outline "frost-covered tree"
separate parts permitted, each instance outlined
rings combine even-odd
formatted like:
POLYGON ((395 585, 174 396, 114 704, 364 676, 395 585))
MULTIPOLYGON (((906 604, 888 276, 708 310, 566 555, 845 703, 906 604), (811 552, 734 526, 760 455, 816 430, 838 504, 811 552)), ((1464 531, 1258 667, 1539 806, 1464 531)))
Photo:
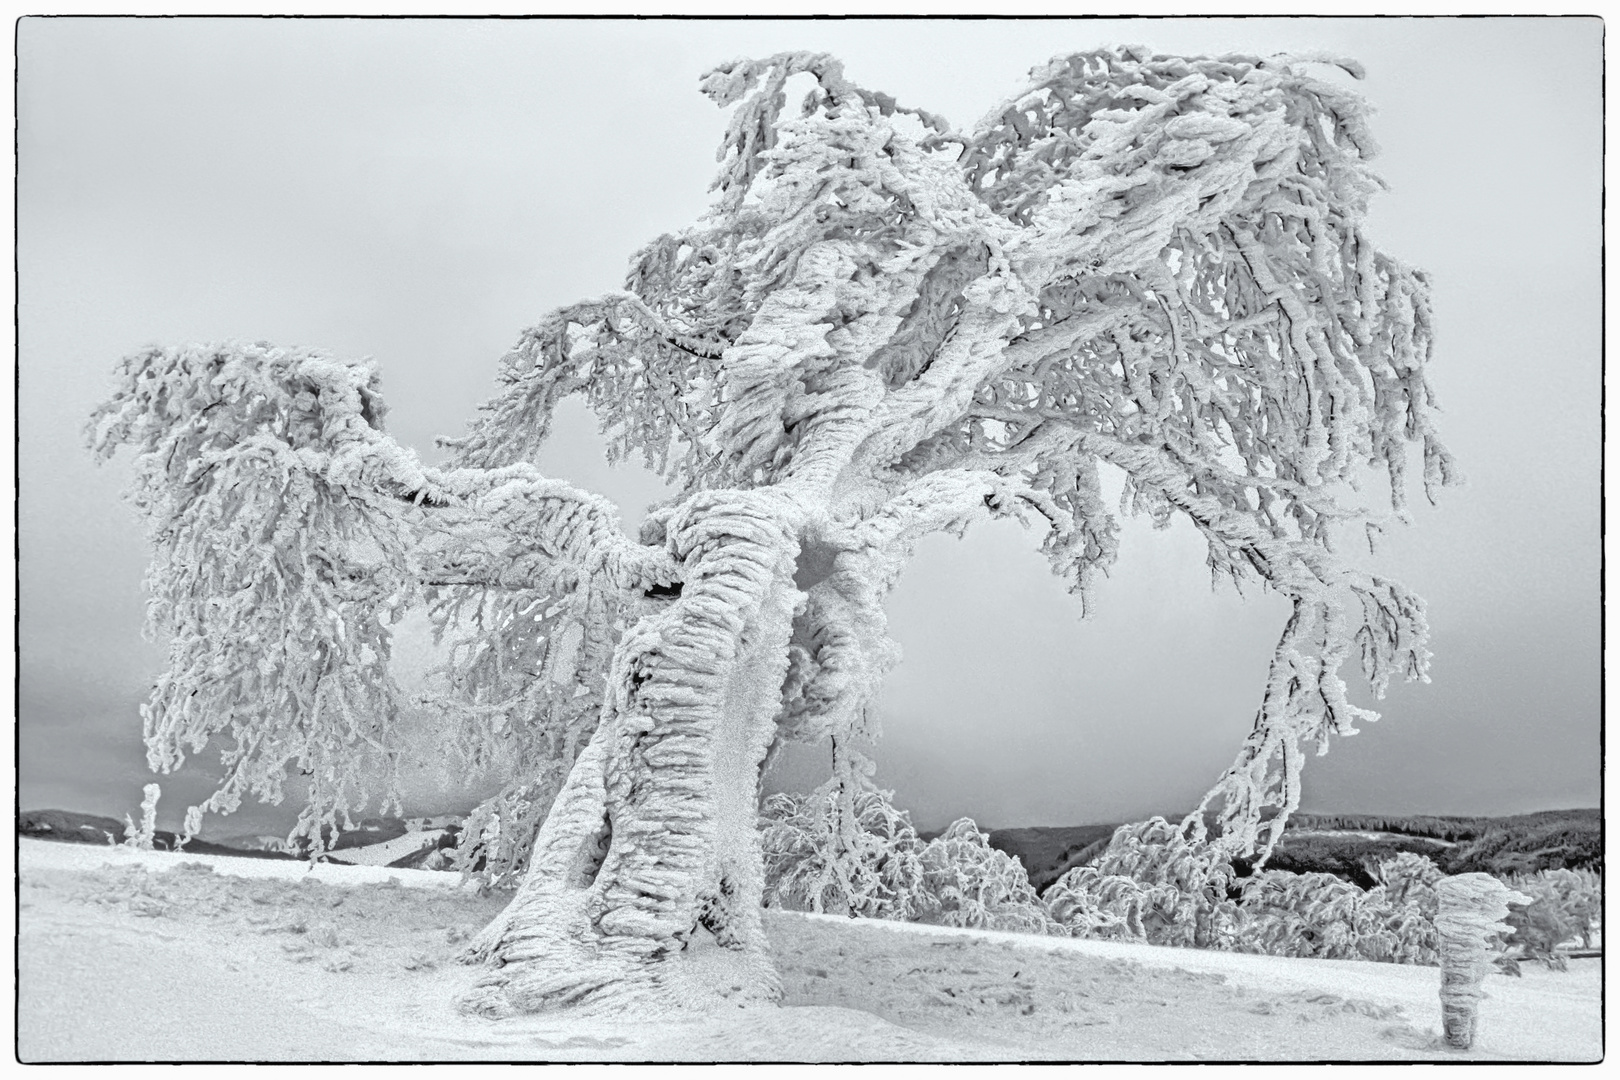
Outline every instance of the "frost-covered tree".
MULTIPOLYGON (((1243 850, 1268 841, 1297 801, 1302 753, 1372 714, 1350 703, 1340 669, 1355 654, 1373 688, 1426 669, 1424 607, 1400 586, 1335 557, 1333 542, 1378 521, 1352 500, 1372 468, 1387 470, 1395 515, 1402 514, 1408 442, 1418 441, 1429 493, 1453 474, 1430 423, 1430 311, 1424 278, 1376 249, 1362 227, 1375 179, 1364 104, 1309 57, 1185 59, 1122 48, 1060 58, 1035 71, 1030 86, 968 131, 851 83, 828 55, 786 54, 712 70, 701 89, 731 113, 710 213, 634 256, 624 291, 553 311, 501 361, 498 391, 440 467, 427 467, 384 434, 376 372, 313 352, 244 345, 147 350, 124 361, 119 389, 92 422, 96 450, 136 447, 135 502, 151 523, 151 626, 171 637, 171 663, 145 713, 152 764, 167 769, 214 741, 230 770, 210 809, 230 810, 246 793, 276 799, 290 770, 309 777, 305 832, 391 792, 402 753, 388 624, 412 604, 428 603, 453 642, 440 715, 457 763, 506 769, 514 782, 495 802, 501 865, 526 872, 517 895, 472 951, 491 965, 473 1006, 497 1013, 646 993, 691 1001, 775 995, 760 917, 761 843, 756 824, 763 766, 782 744, 869 737, 879 679, 895 660, 882 604, 919 539, 997 515, 1038 525, 1044 554, 1084 601, 1115 555, 1117 531, 1098 474, 1118 475, 1127 507, 1198 528, 1214 575, 1274 589, 1292 602, 1250 736, 1201 809, 1218 810, 1220 843, 1243 850), (533 464, 558 400, 577 393, 597 412, 614 457, 639 454, 677 488, 630 537, 604 501, 541 474, 533 464)), ((843 752, 836 782, 851 797, 870 788, 859 755, 843 752)))

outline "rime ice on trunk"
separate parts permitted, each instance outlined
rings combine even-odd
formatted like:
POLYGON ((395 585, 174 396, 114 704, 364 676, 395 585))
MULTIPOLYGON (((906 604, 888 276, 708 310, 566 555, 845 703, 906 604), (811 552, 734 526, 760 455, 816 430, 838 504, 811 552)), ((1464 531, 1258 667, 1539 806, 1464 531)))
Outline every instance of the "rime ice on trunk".
POLYGON ((779 706, 795 597, 792 579, 796 550, 791 503, 766 492, 715 492, 670 532, 677 553, 703 552, 688 569, 680 596, 624 636, 613 661, 607 710, 539 832, 528 877, 507 910, 470 946, 469 956, 496 964, 465 1006, 491 1015, 578 1003, 602 1004, 627 995, 692 1006, 713 996, 771 1000, 780 992, 766 950, 760 915, 761 855, 756 823, 759 776, 779 706), (714 946, 734 955, 716 963, 714 946))
MULTIPOLYGON (((1370 508, 1348 504, 1369 466, 1387 469, 1400 515, 1408 440, 1420 441, 1428 490, 1457 479, 1430 421, 1428 297, 1425 279, 1377 250, 1361 226, 1375 180, 1361 99, 1309 71, 1320 58, 1175 58, 1121 48, 1060 58, 1033 72, 1031 86, 967 132, 852 83, 828 55, 796 53, 718 67, 701 88, 731 115, 711 212, 635 255, 623 291, 556 310, 525 334, 501 363, 499 391, 437 469, 385 436, 375 371, 306 350, 237 345, 152 350, 129 357, 90 434, 98 453, 137 446, 134 497, 155 542, 150 629, 170 637, 170 662, 145 713, 149 761, 167 771, 217 738, 229 773, 205 808, 229 813, 246 794, 277 802, 292 771, 309 778, 310 801, 297 830, 316 837, 374 799, 397 807, 401 738, 388 622, 423 602, 456 641, 438 705, 451 766, 503 771, 509 786, 474 820, 500 820, 499 876, 529 864, 520 894, 472 950, 494 966, 470 1005, 496 1013, 621 998, 770 997, 775 987, 760 931, 761 851, 755 823, 763 762, 782 744, 870 736, 880 679, 896 660, 882 606, 919 539, 999 516, 1045 526, 1042 550, 1084 602, 1117 553, 1117 524, 1100 492, 1103 466, 1120 474, 1127 506, 1200 529, 1213 573, 1274 588, 1293 600, 1250 737, 1216 789, 1225 844, 1254 847, 1270 807, 1274 833, 1297 802, 1304 743, 1321 750, 1373 713, 1350 704, 1340 670, 1354 651, 1372 688, 1426 673, 1424 607, 1411 593, 1333 556, 1334 530, 1380 527, 1370 508), (638 452, 676 488, 632 540, 605 503, 535 468, 557 401, 577 393, 597 412, 613 458, 638 452)), ((833 784, 842 830, 852 829, 865 770, 843 751, 833 784)))
POLYGON ((1439 906, 1436 919, 1441 969, 1440 1005, 1445 1044, 1455 1049, 1469 1049, 1476 1039, 1479 1001, 1484 996, 1481 985, 1492 967, 1495 951, 1493 941, 1513 929, 1504 920, 1511 904, 1530 903, 1530 898, 1513 891, 1490 874, 1470 873, 1441 878, 1435 885, 1439 906))

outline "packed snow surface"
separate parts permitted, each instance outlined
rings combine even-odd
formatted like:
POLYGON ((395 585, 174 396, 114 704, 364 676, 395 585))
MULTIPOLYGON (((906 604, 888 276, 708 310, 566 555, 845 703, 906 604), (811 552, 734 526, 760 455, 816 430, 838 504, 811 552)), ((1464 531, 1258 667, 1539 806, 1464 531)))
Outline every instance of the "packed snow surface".
POLYGON ((543 1015, 496 1021, 462 1014, 454 1002, 478 973, 452 956, 506 901, 502 895, 481 896, 450 873, 151 852, 20 840, 18 1054, 24 1062, 138 1060, 313 1061, 509 1060, 594 1061, 1455 1060, 1597 1061, 1601 1056, 1601 963, 1582 959, 1560 974, 1527 964, 1522 979, 1488 976, 1477 1045, 1464 1055, 1439 1045, 1438 969, 1345 961, 1287 959, 769 912, 766 925, 784 985, 783 1004, 706 1014, 543 1015))
POLYGON ((358 865, 387 867, 391 863, 407 856, 415 855, 437 843, 443 832, 413 830, 393 839, 361 847, 345 849, 331 853, 330 857, 342 863, 358 865))

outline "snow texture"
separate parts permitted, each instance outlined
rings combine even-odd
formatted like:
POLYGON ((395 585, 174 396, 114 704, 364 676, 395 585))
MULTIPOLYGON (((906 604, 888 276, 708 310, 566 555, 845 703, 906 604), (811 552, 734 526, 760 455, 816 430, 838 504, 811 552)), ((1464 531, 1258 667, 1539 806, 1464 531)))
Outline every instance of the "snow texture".
POLYGON ((551 1014, 493 1021, 460 1013, 455 1002, 475 973, 451 961, 459 942, 498 909, 502 899, 459 886, 456 874, 186 855, 28 840, 19 843, 18 1054, 22 1061, 928 1061, 1431 1060, 1594 1061, 1602 1054, 1600 962, 1575 960, 1566 974, 1528 966, 1522 979, 1488 975, 1477 1040, 1469 1051, 1447 1050, 1438 1035, 1439 972, 1434 968, 1255 956, 768 912, 764 923, 783 983, 782 1004, 699 1012, 643 1012, 602 1017, 551 1014))

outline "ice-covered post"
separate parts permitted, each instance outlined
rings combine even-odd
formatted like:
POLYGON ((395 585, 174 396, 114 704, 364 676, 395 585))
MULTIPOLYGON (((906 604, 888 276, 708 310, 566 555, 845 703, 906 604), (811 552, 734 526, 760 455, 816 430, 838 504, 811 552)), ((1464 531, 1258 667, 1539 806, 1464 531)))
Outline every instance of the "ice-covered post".
POLYGON ((1477 1029, 1478 1001, 1484 996, 1480 986, 1492 960, 1491 937, 1512 930, 1504 921, 1510 903, 1528 903, 1530 898, 1513 891, 1496 878, 1484 873, 1468 873, 1445 878, 1436 883, 1439 906, 1436 920, 1441 967, 1440 997, 1443 1035, 1447 1045, 1458 1050, 1471 1048, 1477 1029))
POLYGON ((153 783, 143 786, 142 819, 138 830, 126 812, 125 845, 144 850, 151 850, 154 845, 155 823, 155 810, 160 794, 160 784, 153 783))

